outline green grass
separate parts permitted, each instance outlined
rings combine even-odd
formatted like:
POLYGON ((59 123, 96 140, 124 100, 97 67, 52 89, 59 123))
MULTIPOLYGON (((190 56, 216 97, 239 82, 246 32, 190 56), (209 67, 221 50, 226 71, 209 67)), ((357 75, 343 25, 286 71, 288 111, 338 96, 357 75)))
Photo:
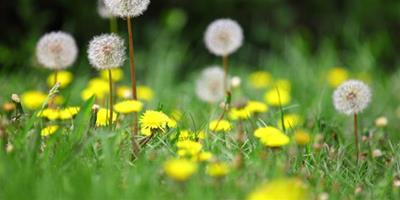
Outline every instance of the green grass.
MULTIPOLYGON (((70 96, 67 105, 81 105, 81 111, 75 119, 65 123, 60 131, 48 138, 39 138, 39 132, 47 122, 36 117, 35 112, 29 112, 18 121, 11 121, 9 115, 2 111, 0 128, 8 134, 8 139, 14 148, 11 153, 0 150, 0 199, 205 199, 245 199, 252 190, 266 181, 282 177, 298 177, 309 186, 313 200, 323 193, 329 194, 329 199, 399 199, 400 188, 392 186, 394 179, 400 175, 400 141, 398 117, 396 113, 399 97, 400 72, 389 73, 381 70, 370 55, 371 48, 361 47, 347 52, 345 59, 329 42, 325 43, 314 53, 310 53, 299 36, 285 41, 281 52, 271 53, 260 51, 256 67, 271 72, 275 78, 285 78, 291 80, 293 100, 290 106, 284 107, 285 113, 298 113, 306 120, 302 127, 308 130, 312 136, 322 135, 324 139, 321 149, 315 149, 312 143, 305 147, 299 147, 292 141, 289 145, 277 150, 266 149, 253 135, 254 127, 265 125, 275 125, 280 118, 280 110, 273 108, 267 113, 244 123, 247 140, 241 149, 233 139, 237 133, 236 124, 227 137, 229 145, 225 146, 222 135, 211 133, 207 128, 209 120, 217 118, 221 111, 217 105, 210 105, 200 102, 195 95, 194 89, 195 79, 205 61, 192 63, 197 69, 184 77, 180 76, 179 70, 188 49, 186 44, 178 40, 167 40, 165 35, 157 39, 153 47, 138 52, 139 82, 153 88, 157 94, 154 100, 146 104, 146 109, 156 109, 160 107, 168 114, 175 109, 183 111, 183 118, 178 124, 178 129, 173 129, 154 138, 141 153, 137 161, 130 160, 129 118, 120 118, 116 129, 111 131, 107 128, 94 128, 90 126, 91 108, 95 99, 84 102, 80 100, 80 92, 92 76, 87 63, 82 62, 74 68, 75 78, 73 84, 61 91, 64 96, 70 96), (163 172, 162 166, 165 161, 176 156, 175 141, 170 138, 182 129, 205 130, 208 136, 203 148, 214 153, 218 159, 232 164, 240 150, 244 155, 244 167, 232 170, 225 178, 218 180, 205 175, 205 164, 200 164, 198 172, 185 183, 177 183, 169 179, 163 172), (354 78, 361 73, 368 74, 373 93, 373 100, 370 106, 360 117, 361 135, 374 134, 368 142, 362 142, 362 151, 367 157, 356 166, 351 119, 335 112, 331 98, 333 90, 326 84, 325 76, 328 69, 338 65, 348 66, 354 78), (386 116, 390 121, 385 129, 376 128, 373 121, 379 116, 386 116), (375 149, 382 149, 383 157, 373 158, 370 152, 375 149), (362 192, 355 194, 356 187, 362 187, 362 192)), ((21 93, 29 89, 46 89, 44 78, 48 72, 33 68, 29 73, 0 74, 0 103, 6 103, 12 93, 21 93)), ((243 98, 262 101, 264 91, 252 89, 248 83, 248 75, 253 71, 247 63, 246 55, 250 55, 254 49, 248 45, 232 58, 231 73, 242 78, 242 88, 233 92, 233 102, 243 98)), ((216 58, 208 63, 220 62, 216 58)), ((291 137, 294 131, 286 131, 291 137)), ((6 145, 2 142, 1 150, 6 145)), ((128 84, 127 76, 124 83, 128 84)))

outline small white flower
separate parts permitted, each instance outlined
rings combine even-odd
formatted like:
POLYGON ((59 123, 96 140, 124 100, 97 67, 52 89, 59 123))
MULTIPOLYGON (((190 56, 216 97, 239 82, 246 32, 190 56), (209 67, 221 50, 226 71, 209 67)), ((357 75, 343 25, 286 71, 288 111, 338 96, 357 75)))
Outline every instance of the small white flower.
POLYGON ((243 38, 243 32, 241 27, 236 21, 229 19, 220 19, 211 23, 208 27, 206 31, 204 41, 205 39, 205 44, 209 51, 213 54, 220 56, 227 56, 233 53, 242 46, 243 38))
POLYGON ((364 83, 360 81, 356 80, 349 80, 344 83, 338 87, 335 91, 333 95, 333 99, 334 105, 337 111, 343 113, 347 115, 357 114, 363 111, 369 104, 371 100, 371 96, 372 96, 370 88, 364 83))
POLYGON ((381 157, 383 154, 381 150, 380 149, 377 149, 373 150, 372 154, 374 158, 381 157))
POLYGON ((232 76, 231 83, 232 88, 236 88, 240 87, 241 83, 241 78, 237 76, 234 76, 233 78, 232 76))
POLYGON ((150 0, 104 0, 105 5, 106 5, 111 12, 112 13, 117 16, 125 18, 126 17, 136 17, 142 15, 147 9, 150 3, 150 0))
POLYGON ((376 126, 381 128, 386 127, 388 123, 388 119, 386 117, 382 116, 383 117, 380 117, 375 120, 375 124, 376 126))
POLYGON ((102 70, 120 67, 122 66, 125 60, 125 48, 124 40, 116 34, 103 34, 95 37, 90 41, 88 51, 87 50, 89 60, 91 65, 98 70, 102 70))
POLYGON ((110 10, 106 6, 104 2, 106 0, 98 0, 97 9, 99 15, 103 18, 109 18, 113 17, 113 15, 110 10))
POLYGON ((214 103, 223 100, 225 94, 224 89, 224 71, 218 66, 212 66, 203 70, 199 79, 197 80, 196 85, 196 93, 199 98, 203 101, 211 103, 214 103))
POLYGON ((45 67, 49 69, 58 70, 67 68, 71 66, 75 61, 78 53, 78 49, 76 43, 74 39, 70 34, 64 32, 58 31, 60 32, 54 32, 48 33, 41 37, 41 38, 37 44, 36 49, 36 56, 39 63, 45 67))

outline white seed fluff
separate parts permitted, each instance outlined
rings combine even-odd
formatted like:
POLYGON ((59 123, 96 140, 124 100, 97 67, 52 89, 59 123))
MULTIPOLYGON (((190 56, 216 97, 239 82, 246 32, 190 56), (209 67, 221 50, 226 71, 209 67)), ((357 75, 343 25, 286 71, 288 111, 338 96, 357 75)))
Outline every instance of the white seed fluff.
POLYGON ((196 93, 199 98, 203 101, 210 103, 214 103, 223 100, 225 94, 224 91, 224 71, 218 66, 212 66, 203 70, 199 79, 197 80, 196 85, 196 93))
POLYGON ((123 18, 128 17, 136 17, 142 15, 147 9, 150 3, 150 0, 103 0, 107 8, 115 15, 123 18))
POLYGON ((106 0, 98 0, 97 9, 98 13, 101 17, 106 19, 109 18, 113 17, 113 15, 110 10, 106 6, 104 2, 106 0))
POLYGON ((88 51, 87 51, 90 64, 95 68, 99 70, 102 70, 121 67, 126 59, 125 52, 126 47, 122 38, 115 34, 103 34, 95 37, 90 41, 88 51))
POLYGON ((333 97, 333 102, 336 109, 339 112, 349 115, 357 114, 363 111, 369 104, 371 100, 372 95, 369 86, 361 81, 355 80, 349 80, 344 83, 337 88, 334 92, 333 97))
POLYGON ((39 63, 45 67, 49 69, 58 70, 67 68, 71 66, 75 61, 77 57, 78 52, 78 48, 74 39, 70 34, 64 32, 58 31, 60 32, 54 32, 48 33, 42 36, 37 44, 36 49, 36 56, 39 63))
POLYGON ((243 41, 243 32, 241 27, 236 21, 229 19, 218 19, 210 24, 207 29, 204 38, 207 49, 213 54, 220 56, 227 56, 233 53, 239 49, 242 45, 243 41))

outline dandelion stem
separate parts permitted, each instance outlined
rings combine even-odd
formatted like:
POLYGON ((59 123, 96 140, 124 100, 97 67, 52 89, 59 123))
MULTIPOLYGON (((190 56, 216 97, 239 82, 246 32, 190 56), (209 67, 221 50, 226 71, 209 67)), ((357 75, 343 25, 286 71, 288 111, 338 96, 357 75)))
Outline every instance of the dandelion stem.
POLYGON ((357 164, 359 160, 359 154, 360 150, 359 145, 358 127, 357 120, 358 118, 356 112, 354 115, 354 134, 355 138, 356 152, 357 164))
POLYGON ((223 56, 223 60, 224 76, 224 89, 227 94, 228 94, 228 84, 227 80, 228 72, 228 65, 229 59, 228 61, 228 56, 223 56))
POLYGON ((108 69, 109 88, 109 105, 110 111, 109 126, 112 127, 113 117, 113 86, 112 73, 110 69, 108 69))
POLYGON ((54 85, 56 85, 58 81, 58 70, 55 70, 54 77, 54 85))
POLYGON ((114 17, 112 17, 109 19, 110 23, 110 29, 111 33, 117 33, 118 29, 117 19, 114 17))
MULTIPOLYGON (((134 57, 133 34, 131 19, 132 18, 128 17, 127 20, 129 39, 129 50, 130 64, 130 72, 132 87, 132 94, 133 100, 137 100, 136 81, 136 79, 134 57)), ((133 113, 134 122, 132 136, 131 141, 132 139, 132 145, 134 154, 136 154, 137 151, 138 153, 139 148, 135 138, 137 136, 138 130, 138 116, 136 112, 133 113)))
MULTIPOLYGON (((56 95, 54 95, 49 101, 48 107, 50 108, 54 108, 55 107, 56 95)), ((58 82, 58 70, 55 70, 54 75, 54 81, 53 88, 58 82)))

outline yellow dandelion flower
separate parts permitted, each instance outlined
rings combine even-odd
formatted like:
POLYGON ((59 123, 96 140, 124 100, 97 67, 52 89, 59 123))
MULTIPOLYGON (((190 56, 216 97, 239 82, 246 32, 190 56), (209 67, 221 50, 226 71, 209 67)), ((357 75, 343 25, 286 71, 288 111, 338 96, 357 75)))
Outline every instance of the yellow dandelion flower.
POLYGON ((47 95, 42 92, 38 91, 30 91, 23 93, 21 96, 21 102, 24 107, 30 110, 32 110, 40 108, 45 101, 46 101, 47 95))
POLYGON ((182 182, 187 180, 197 171, 197 167, 196 163, 193 162, 185 159, 173 159, 166 161, 164 164, 164 172, 165 172, 167 176, 176 181, 182 182))
MULTIPOLYGON (((111 114, 109 109, 102 108, 98 110, 97 115, 96 122, 96 126, 105 126, 109 124, 110 114, 111 114)), ((113 124, 117 119, 117 113, 113 112, 113 116, 112 120, 113 124)))
POLYGON ((210 176, 215 177, 222 177, 227 175, 230 171, 230 167, 227 163, 221 162, 214 162, 216 163, 211 163, 207 165, 206 169, 206 173, 210 176))
POLYGON ((291 90, 291 82, 289 80, 285 79, 279 79, 274 82, 274 88, 272 89, 279 89, 277 90, 282 91, 284 90, 290 92, 291 90))
POLYGON ((349 74, 347 70, 343 68, 339 67, 335 67, 335 68, 330 69, 327 74, 327 80, 330 86, 335 88, 342 84, 343 83, 347 80, 349 79, 349 74))
POLYGON ((264 98, 267 103, 268 104, 272 106, 284 106, 289 104, 291 100, 291 96, 289 91, 287 90, 281 90, 271 89, 265 93, 264 98))
POLYGON ((47 109, 44 109, 36 115, 39 117, 46 118, 51 121, 57 120, 59 118, 59 114, 58 110, 49 108, 45 108, 47 109))
POLYGON ((271 84, 272 80, 272 76, 269 72, 263 71, 259 71, 251 73, 249 77, 251 86, 258 89, 262 88, 266 88, 267 87, 271 84))
POLYGON ((69 107, 65 108, 59 111, 59 118, 62 120, 72 119, 73 117, 79 113, 80 109, 79 107, 69 107))
POLYGON ((138 85, 137 90, 138 99, 145 101, 149 101, 153 99, 154 95, 154 94, 153 90, 149 87, 145 86, 139 86, 138 85))
POLYGON ((249 111, 246 107, 242 108, 232 108, 229 113, 229 117, 233 120, 245 120, 250 118, 251 114, 249 111))
POLYGON ((141 129, 140 133, 145 136, 151 136, 151 130, 148 128, 141 128, 141 129))
POLYGON ((170 128, 176 128, 177 126, 177 121, 175 121, 175 120, 170 118, 167 123, 167 126, 170 128))
POLYGON ((231 126, 232 127, 230 122, 226 120, 214 120, 210 122, 209 127, 210 130, 216 132, 227 132, 231 130, 231 126))
MULTIPOLYGON (((60 88, 64 88, 66 87, 72 82, 73 78, 73 74, 71 72, 65 71, 58 71, 57 74, 57 82, 60 83, 60 88)), ((47 83, 50 88, 54 86, 55 84, 55 73, 51 73, 48 77, 47 79, 47 83)))
POLYGON ((264 113, 268 111, 268 109, 269 109, 267 105, 261 102, 255 101, 249 101, 246 106, 246 110, 248 110, 251 114, 260 113, 264 113))
POLYGON ((85 89, 81 92, 81 98, 86 101, 87 100, 91 98, 93 96, 97 97, 96 98, 101 100, 104 99, 107 93, 103 90, 98 89, 90 87, 85 89))
POLYGON ((49 136, 53 134, 58 130, 59 126, 55 125, 50 125, 52 126, 48 126, 42 129, 40 134, 42 135, 40 136, 46 137, 44 136, 49 136))
POLYGON ((177 146, 179 150, 184 150, 187 154, 192 155, 196 155, 200 152, 202 148, 202 144, 201 143, 189 140, 184 140, 186 141, 178 141, 176 145, 177 146))
POLYGON ((258 128, 254 133, 255 137, 258 137, 263 144, 269 147, 278 147, 283 146, 289 143, 289 137, 280 130, 276 128, 272 127, 265 127, 261 128, 258 128))
POLYGON ((171 119, 165 114, 163 112, 157 111, 149 110, 144 113, 143 114, 140 119, 140 123, 142 128, 153 130, 160 130, 164 132, 167 127, 169 127, 169 123, 171 123, 171 119))
POLYGON ((206 135, 204 131, 199 131, 197 134, 198 139, 202 140, 205 139, 206 135))
POLYGON ((139 101, 131 100, 127 100, 120 102, 114 105, 114 107, 115 111, 122 114, 126 114, 134 112, 140 112, 142 109, 143 105, 144 104, 139 101))
POLYGON ((181 130, 179 134, 179 140, 181 141, 188 140, 192 139, 192 133, 189 132, 189 130, 181 130))
POLYGON ((300 145, 306 145, 310 143, 311 139, 310 134, 303 130, 296 130, 294 134, 294 138, 297 144, 300 145))
MULTIPOLYGON (((286 114, 288 115, 284 115, 284 122, 285 128, 290 129, 297 127, 303 123, 303 119, 300 115, 296 114, 286 114)), ((283 128, 281 120, 278 120, 278 124, 279 128, 283 128)))
POLYGON ((94 78, 90 80, 89 79, 88 88, 90 88, 95 89, 99 91, 106 92, 110 91, 109 90, 109 82, 103 79, 99 78, 94 78))
MULTIPOLYGON (((112 78, 113 82, 117 82, 122 80, 124 76, 123 70, 120 68, 114 68, 112 69, 111 70, 112 78)), ((101 70, 100 73, 100 77, 105 80, 107 81, 109 80, 108 71, 109 70, 101 70)))
POLYGON ((117 91, 116 93, 119 98, 127 99, 132 97, 132 92, 130 87, 126 86, 119 86, 118 88, 117 86, 117 91))
POLYGON ((295 178, 291 178, 289 179, 281 179, 275 180, 269 183, 265 184, 251 192, 247 199, 250 200, 276 200, 280 199, 289 200, 300 200, 309 199, 308 189, 306 185, 300 180, 295 178))
POLYGON ((200 152, 195 159, 196 161, 201 162, 209 161, 213 158, 213 154, 211 152, 205 151, 204 152, 200 152))

